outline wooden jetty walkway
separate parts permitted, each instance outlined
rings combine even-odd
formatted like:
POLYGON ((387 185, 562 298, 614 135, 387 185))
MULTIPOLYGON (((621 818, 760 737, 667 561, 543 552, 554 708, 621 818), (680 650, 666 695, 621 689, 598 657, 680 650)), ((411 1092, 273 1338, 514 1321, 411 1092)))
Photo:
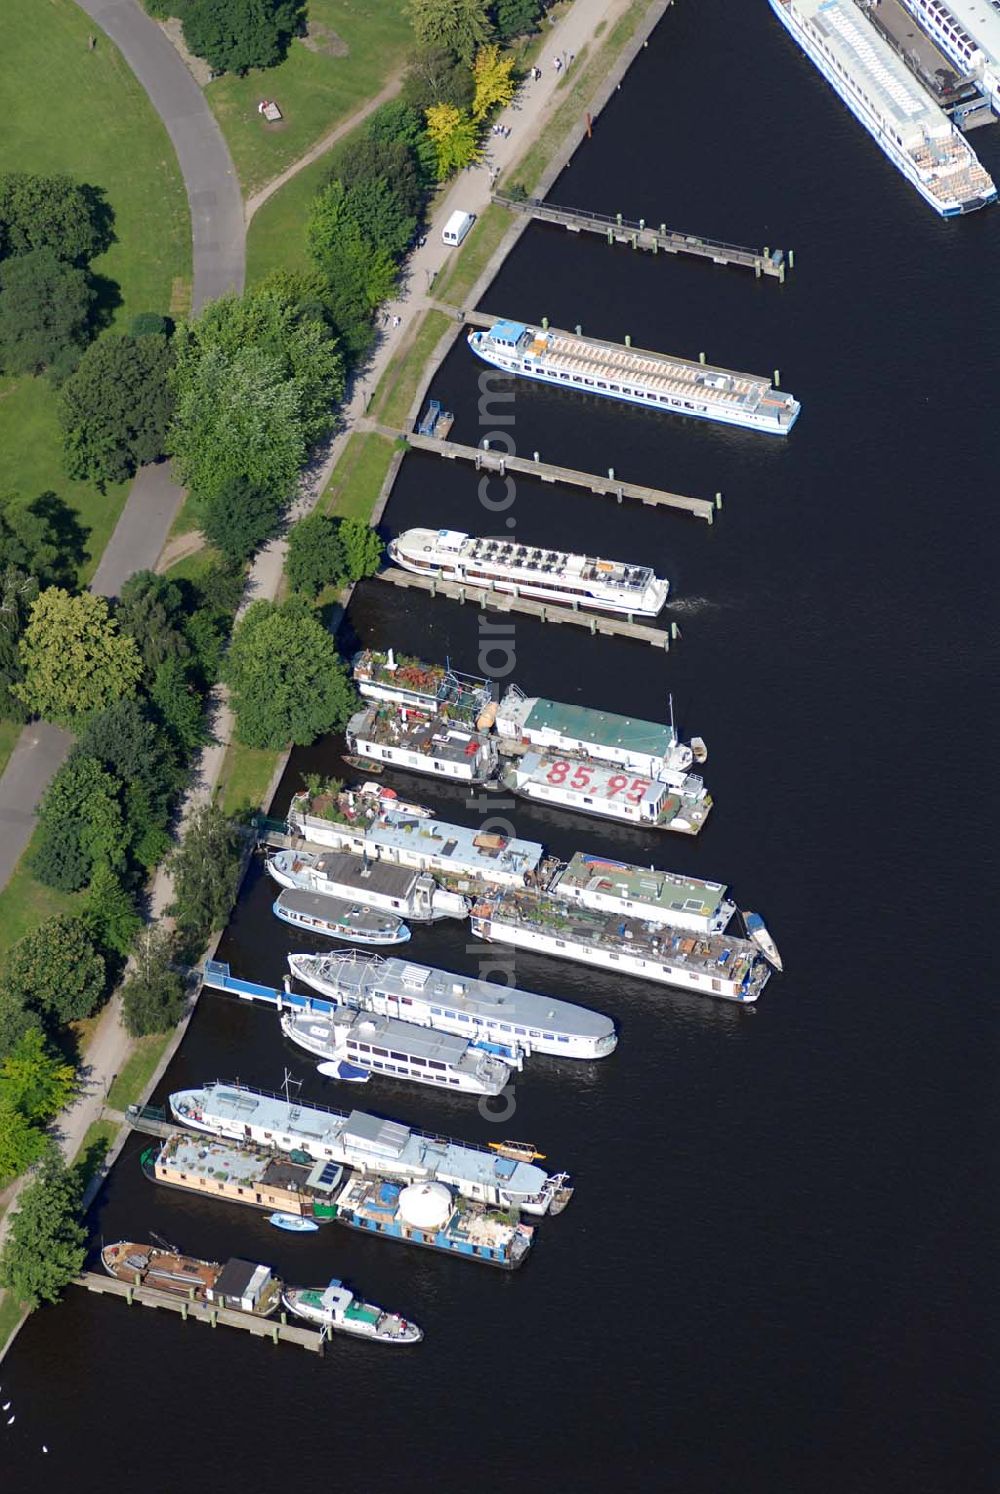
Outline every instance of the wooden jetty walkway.
POLYGON ((535 198, 516 199, 496 192, 491 200, 511 211, 529 215, 541 221, 563 225, 569 232, 592 232, 606 237, 608 243, 628 243, 634 248, 654 252, 679 253, 710 260, 714 263, 752 269, 756 277, 768 276, 784 282, 787 269, 794 266, 794 252, 765 247, 762 251, 668 229, 667 224, 652 225, 642 218, 636 221, 576 209, 560 207, 535 198))
POLYGON ((377 578, 394 586, 415 588, 461 602, 477 602, 480 607, 505 612, 515 612, 533 616, 544 622, 573 625, 587 629, 593 634, 631 638, 668 651, 671 639, 680 637, 676 623, 672 623, 669 631, 633 621, 631 616, 608 615, 562 606, 488 588, 472 586, 414 573, 400 568, 391 567, 380 572, 377 578))
POLYGON ((77 1278, 77 1284, 92 1292, 124 1298, 131 1306, 135 1301, 145 1306, 179 1313, 183 1320, 190 1318, 208 1323, 214 1327, 220 1325, 242 1329, 257 1337, 270 1339, 274 1343, 293 1343, 317 1353, 323 1354, 327 1334, 325 1330, 317 1331, 288 1321, 284 1311, 274 1319, 259 1317, 243 1312, 189 1299, 174 1293, 138 1284, 133 1285, 106 1274, 86 1271, 77 1278))
POLYGON ((537 478, 544 482, 585 488, 594 493, 615 497, 620 504, 624 498, 634 499, 648 506, 664 506, 683 510, 712 524, 716 508, 721 508, 722 496, 719 492, 714 500, 695 498, 619 480, 611 468, 607 477, 541 462, 537 453, 530 459, 415 433, 406 434, 380 427, 383 434, 393 439, 404 438, 413 449, 435 452, 448 459, 474 462, 476 468, 496 471, 502 478, 509 472, 537 478))

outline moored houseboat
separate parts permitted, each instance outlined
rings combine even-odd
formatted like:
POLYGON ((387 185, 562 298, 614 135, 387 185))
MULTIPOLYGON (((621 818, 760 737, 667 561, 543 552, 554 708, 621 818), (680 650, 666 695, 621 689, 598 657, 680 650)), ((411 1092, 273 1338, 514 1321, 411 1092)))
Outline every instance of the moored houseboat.
POLYGON ((701 830, 713 804, 700 775, 673 773, 670 781, 620 771, 586 759, 530 750, 507 763, 502 776, 503 785, 523 798, 557 808, 641 827, 694 835, 701 830))
POLYGON ((379 912, 368 906, 293 887, 284 889, 271 907, 277 918, 295 928, 343 941, 367 945, 397 945, 409 941, 410 930, 400 917, 379 912))
POLYGON ((347 723, 345 735, 350 752, 360 759, 434 775, 462 783, 477 784, 488 782, 497 772, 498 746, 488 732, 438 713, 431 713, 420 707, 371 702, 353 715, 347 723))
MULTIPOLYGON (((266 870, 285 891, 274 906, 274 912, 287 922, 309 927, 297 918, 285 917, 290 898, 310 900, 295 902, 292 906, 322 918, 329 903, 334 922, 344 922, 343 907, 350 909, 360 904, 373 920, 385 914, 386 937, 361 939, 345 935, 360 943, 398 943, 409 939, 409 929, 403 934, 402 918, 422 924, 446 917, 465 918, 468 907, 467 898, 439 886, 429 874, 377 857, 336 850, 318 851, 282 849, 267 857, 266 870), (396 926, 396 938, 387 935, 396 926)), ((351 918, 353 927, 366 921, 351 918)))
POLYGON ((402 1345, 418 1343, 423 1337, 422 1330, 412 1322, 355 1297, 339 1278, 334 1278, 323 1288, 286 1288, 282 1295, 282 1302, 293 1315, 327 1330, 380 1343, 402 1345))
POLYGON ((109 1274, 121 1281, 192 1300, 210 1303, 263 1317, 271 1316, 281 1301, 282 1284, 266 1265, 232 1258, 225 1263, 211 1262, 181 1254, 169 1247, 131 1241, 120 1241, 103 1246, 101 1253, 102 1266, 109 1274))

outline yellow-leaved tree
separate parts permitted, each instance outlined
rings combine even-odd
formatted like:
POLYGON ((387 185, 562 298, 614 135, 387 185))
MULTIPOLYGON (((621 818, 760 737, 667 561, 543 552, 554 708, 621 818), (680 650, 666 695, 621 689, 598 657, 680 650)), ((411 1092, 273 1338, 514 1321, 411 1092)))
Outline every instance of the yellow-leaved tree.
POLYGON ((427 133, 434 146, 437 158, 437 176, 439 180, 444 180, 455 171, 462 169, 478 159, 480 155, 477 136, 477 125, 469 115, 450 104, 434 104, 425 111, 427 133))
POLYGON ((514 95, 516 86, 513 74, 515 59, 513 55, 501 55, 499 45, 491 44, 480 49, 475 58, 473 68, 475 91, 472 107, 472 118, 478 122, 484 120, 495 107, 504 107, 510 103, 514 95))

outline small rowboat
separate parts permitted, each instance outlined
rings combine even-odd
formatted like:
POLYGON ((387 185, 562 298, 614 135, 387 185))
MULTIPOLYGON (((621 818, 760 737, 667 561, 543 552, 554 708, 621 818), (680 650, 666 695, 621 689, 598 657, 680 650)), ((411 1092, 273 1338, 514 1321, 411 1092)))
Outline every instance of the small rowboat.
POLYGON ((278 1228, 291 1232, 313 1232, 318 1231, 319 1225, 314 1221, 299 1215, 277 1212, 268 1217, 268 1223, 278 1228))
POLYGON ((770 964, 779 972, 783 970, 783 963, 776 945, 765 924, 763 918, 758 914, 750 911, 741 913, 748 937, 758 948, 770 964))
POLYGON ((545 1155, 537 1151, 533 1144, 508 1141, 506 1142, 492 1142, 488 1143, 489 1148, 501 1156, 514 1160, 528 1162, 545 1159, 545 1155))

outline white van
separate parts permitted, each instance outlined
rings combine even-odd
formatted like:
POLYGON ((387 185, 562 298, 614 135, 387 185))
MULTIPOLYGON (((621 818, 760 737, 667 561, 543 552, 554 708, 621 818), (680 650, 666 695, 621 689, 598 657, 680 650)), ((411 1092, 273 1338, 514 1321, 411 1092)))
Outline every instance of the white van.
POLYGON ((445 245, 456 246, 462 243, 476 220, 476 215, 459 210, 455 210, 450 217, 442 232, 442 238, 445 245))

